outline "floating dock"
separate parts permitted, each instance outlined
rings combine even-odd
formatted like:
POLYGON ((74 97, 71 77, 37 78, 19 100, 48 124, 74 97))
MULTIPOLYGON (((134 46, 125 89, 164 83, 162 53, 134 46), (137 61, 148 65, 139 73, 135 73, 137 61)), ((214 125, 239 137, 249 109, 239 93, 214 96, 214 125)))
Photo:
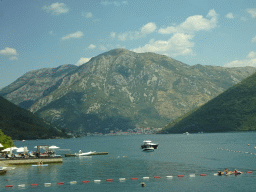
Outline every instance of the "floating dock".
MULTIPOLYGON (((95 153, 90 154, 90 155, 108 155, 108 152, 95 152, 95 153)), ((73 157, 73 156, 76 156, 75 154, 65 154, 65 157, 73 157)), ((89 155, 88 155, 89 156, 89 155)))
POLYGON ((62 163, 63 161, 64 160, 60 157, 56 158, 30 158, 14 159, 8 159, 0 160, 0 162, 1 162, 8 165, 16 165, 33 164, 37 164, 37 163, 42 161, 44 164, 55 163, 62 163))

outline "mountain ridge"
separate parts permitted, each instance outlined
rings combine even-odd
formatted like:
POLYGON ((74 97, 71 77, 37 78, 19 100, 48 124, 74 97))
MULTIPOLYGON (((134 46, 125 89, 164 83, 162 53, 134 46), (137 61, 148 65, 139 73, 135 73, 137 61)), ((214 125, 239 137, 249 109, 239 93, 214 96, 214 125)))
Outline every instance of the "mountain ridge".
POLYGON ((61 127, 83 132, 101 132, 107 129, 131 129, 137 126, 142 127, 161 127, 189 111, 207 102, 254 72, 256 72, 256 68, 251 67, 237 68, 228 68, 202 65, 190 66, 167 56, 154 53, 137 53, 123 49, 116 49, 101 54, 92 58, 86 63, 78 67, 71 67, 66 69, 58 76, 48 75, 40 76, 36 75, 25 85, 16 90, 12 90, 10 87, 14 86, 16 82, 8 86, 0 91, 0 96, 4 93, 5 98, 20 106, 23 103, 28 103, 27 108, 32 112, 52 123, 56 123, 61 127))
POLYGON ((165 126, 161 133, 178 133, 189 132, 193 133, 202 132, 218 132, 241 131, 256 131, 256 109, 255 111, 256 103, 256 72, 250 76, 238 83, 208 102, 194 110, 182 116, 165 126))

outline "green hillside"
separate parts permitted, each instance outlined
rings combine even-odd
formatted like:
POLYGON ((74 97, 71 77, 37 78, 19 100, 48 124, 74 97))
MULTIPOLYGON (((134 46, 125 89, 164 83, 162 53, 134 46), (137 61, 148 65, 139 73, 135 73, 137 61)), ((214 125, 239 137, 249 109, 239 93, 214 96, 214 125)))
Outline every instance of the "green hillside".
MULTIPOLYGON (((66 137, 66 134, 65 134, 57 129, 51 125, 46 123, 43 119, 41 119, 25 109, 19 107, 8 101, 2 97, 0 97, 0 128, 5 135, 9 136, 13 139, 15 140, 30 139, 42 139, 58 137, 66 137)), ((1 132, 0 134, 0 140, 1 138, 1 132)))
POLYGON ((4 146, 1 148, 0 149, 7 148, 13 146, 14 146, 14 144, 11 138, 12 137, 6 136, 0 129, 0 143, 4 146))
POLYGON ((254 74, 250 76, 221 94, 200 107, 186 114, 166 125, 162 132, 163 133, 182 133, 187 132, 191 133, 204 132, 218 132, 241 131, 256 131, 256 72, 254 74))

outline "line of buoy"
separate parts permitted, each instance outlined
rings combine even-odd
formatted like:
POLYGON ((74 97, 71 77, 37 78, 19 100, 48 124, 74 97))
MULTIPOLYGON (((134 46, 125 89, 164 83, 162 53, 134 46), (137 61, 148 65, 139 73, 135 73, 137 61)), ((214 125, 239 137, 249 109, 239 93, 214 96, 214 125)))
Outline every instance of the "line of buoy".
MULTIPOLYGON (((52 186, 52 183, 44 183, 45 188, 46 187, 48 187, 52 186)), ((18 187, 23 188, 25 188, 26 185, 24 184, 19 184, 18 187)), ((160 176, 155 176, 152 178, 156 179, 160 179, 162 177, 160 176)), ((107 182, 112 182, 115 180, 113 179, 106 179, 107 182)), ((77 184, 77 181, 71 181, 68 183, 73 184, 77 184)), ((119 181, 124 181, 127 179, 125 178, 119 178, 119 181)), ((64 182, 57 182, 58 185, 64 185, 64 182)), ((7 185, 4 187, 9 188, 13 187, 13 185, 7 185)), ((39 184, 33 183, 31 184, 29 185, 31 186, 36 186, 39 184)), ((166 176, 167 179, 171 179, 174 177, 172 176, 166 176)), ((102 181, 100 180, 94 180, 95 183, 99 183, 102 181)), ((89 181, 88 180, 84 180, 84 181, 81 182, 83 183, 89 183, 89 181)), ((191 177, 195 177, 197 175, 193 174, 188 175, 191 177)), ((207 176, 207 174, 199 174, 199 176, 207 176)), ((185 177, 185 175, 176 175, 179 177, 185 177)), ((144 177, 141 179, 150 179, 150 177, 144 177)), ((131 178, 131 180, 138 180, 138 178, 131 178)), ((245 173, 251 173, 254 171, 248 171, 245 173)), ((214 176, 218 176, 218 173, 214 173, 214 176)))
POLYGON ((216 149, 223 150, 234 152, 244 153, 249 154, 256 155, 256 153, 247 152, 239 151, 238 151, 227 149, 218 148, 216 149))

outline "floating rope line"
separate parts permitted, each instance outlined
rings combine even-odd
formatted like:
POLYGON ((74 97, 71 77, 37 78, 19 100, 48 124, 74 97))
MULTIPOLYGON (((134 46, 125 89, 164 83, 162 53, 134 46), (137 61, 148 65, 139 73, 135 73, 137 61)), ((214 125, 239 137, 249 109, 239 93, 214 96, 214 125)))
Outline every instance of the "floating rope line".
MULTIPOLYGON (((54 185, 53 183, 47 183, 39 184, 33 183, 31 184, 27 184, 29 185, 23 184, 18 184, 17 187, 20 188, 24 188, 27 186, 36 187, 40 185, 41 186, 50 187, 54 185)), ((113 179, 105 179, 105 182, 111 182, 118 181, 122 182, 127 181, 126 178, 120 178, 115 180, 113 179)), ((155 179, 160 179, 163 177, 159 176, 155 176, 151 177, 143 177, 140 179, 144 180, 149 180, 150 178, 155 179)), ((195 175, 197 174, 191 174, 187 176, 189 177, 204 176, 208 176, 208 174, 203 173, 205 174, 201 174, 195 175)), ((71 181, 66 183, 70 184, 68 185, 74 185, 79 183, 76 181, 71 181)), ((82 183, 80 184, 84 184, 89 183, 89 180, 85 180, 80 182, 82 183)), ((98 184, 102 182, 102 180, 93 180, 94 183, 98 183, 98 184)), ((57 186, 62 185, 64 185, 64 182, 57 182, 56 184, 57 186)), ((186 175, 177 175, 178 178, 182 178, 187 177, 186 175)), ((165 176, 167 180, 168 179, 172 179, 175 177, 173 176, 165 176)), ((139 179, 140 178, 130 178, 130 180, 134 181, 138 181, 139 179)), ((12 188, 15 186, 13 185, 7 185, 4 187, 8 188, 12 188)), ((254 172, 252 171, 245 171, 244 173, 250 174, 254 172)), ((212 175, 217 176, 218 176, 218 173, 215 173, 212 175)), ((231 176, 230 174, 229 176, 231 176)))
POLYGON ((217 148, 217 149, 222 150, 224 150, 232 152, 236 152, 248 154, 256 155, 256 153, 247 152, 241 151, 230 150, 230 149, 217 148))

